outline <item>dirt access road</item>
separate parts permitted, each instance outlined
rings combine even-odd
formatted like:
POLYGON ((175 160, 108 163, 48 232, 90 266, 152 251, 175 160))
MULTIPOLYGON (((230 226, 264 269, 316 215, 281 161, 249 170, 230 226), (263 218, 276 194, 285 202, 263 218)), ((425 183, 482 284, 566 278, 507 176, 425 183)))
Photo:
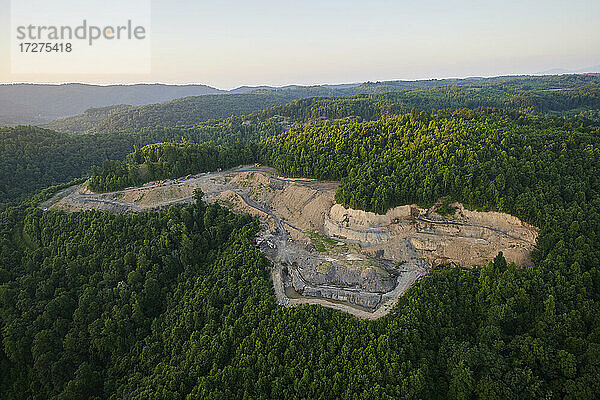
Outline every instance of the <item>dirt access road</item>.
POLYGON ((502 250, 508 260, 524 266, 529 262, 529 253, 535 245, 538 230, 507 214, 469 211, 457 203, 454 215, 444 216, 437 214, 435 206, 427 210, 411 205, 397 207, 382 215, 349 209, 335 203, 336 182, 324 182, 307 179, 291 179, 279 177, 273 168, 255 165, 228 170, 192 175, 182 178, 147 183, 142 186, 109 193, 92 193, 83 185, 74 186, 58 193, 41 207, 48 209, 60 209, 68 212, 95 209, 121 213, 150 211, 195 201, 193 191, 199 187, 205 194, 204 201, 221 203, 234 211, 248 213, 259 218, 264 227, 256 239, 257 245, 274 264, 271 274, 277 299, 280 305, 318 304, 349 313, 359 318, 375 319, 389 313, 401 295, 434 265, 445 263, 467 266, 484 265, 502 250))
POLYGON ((263 172, 271 174, 275 173, 274 169, 262 166, 244 166, 237 169, 196 174, 183 178, 150 182, 141 186, 108 193, 95 193, 88 191, 85 184, 73 186, 58 193, 41 206, 45 209, 61 209, 69 212, 90 209, 97 209, 122 213, 150 211, 161 209, 173 205, 190 203, 194 201, 193 191, 197 188, 201 188, 208 197, 219 194, 228 189, 218 185, 211 185, 210 182, 222 178, 227 174, 243 172, 263 172), (156 191, 155 196, 151 196, 144 202, 144 197, 148 194, 156 191))

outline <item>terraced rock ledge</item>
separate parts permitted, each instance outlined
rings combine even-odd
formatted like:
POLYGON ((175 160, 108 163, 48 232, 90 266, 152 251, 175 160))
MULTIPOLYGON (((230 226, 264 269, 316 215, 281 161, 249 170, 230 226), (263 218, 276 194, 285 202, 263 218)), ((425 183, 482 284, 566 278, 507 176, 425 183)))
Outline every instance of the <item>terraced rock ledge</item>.
POLYGON ((149 183, 141 187, 103 194, 92 193, 83 185, 67 189, 42 206, 69 211, 99 209, 122 213, 146 211, 194 201, 193 191, 197 188, 203 189, 206 202, 219 202, 238 212, 246 212, 259 218, 264 227, 255 243, 273 263, 272 277, 276 296, 280 305, 319 304, 363 318, 375 319, 388 313, 405 290, 434 266, 448 263, 466 267, 486 264, 502 250, 508 261, 523 266, 530 264, 529 254, 536 244, 537 229, 508 214, 471 211, 457 203, 449 205, 450 213, 440 215, 439 204, 429 209, 422 209, 413 204, 392 208, 384 215, 349 209, 335 203, 334 194, 338 183, 278 177, 273 169, 256 165, 229 170, 195 175, 184 178, 149 183))

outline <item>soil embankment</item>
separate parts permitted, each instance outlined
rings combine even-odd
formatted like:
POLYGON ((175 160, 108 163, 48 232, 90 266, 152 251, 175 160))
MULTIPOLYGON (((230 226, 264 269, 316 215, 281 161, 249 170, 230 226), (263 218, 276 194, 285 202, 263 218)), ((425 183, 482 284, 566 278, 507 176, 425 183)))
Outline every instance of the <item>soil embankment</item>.
POLYGON ((485 264, 502 251, 509 262, 526 265, 537 238, 537 230, 514 217, 503 213, 470 211, 458 204, 453 205, 454 212, 450 215, 440 216, 435 206, 424 210, 414 205, 401 206, 390 210, 384 215, 349 209, 335 203, 334 194, 338 183, 278 177, 273 169, 256 165, 225 171, 200 174, 178 179, 152 182, 140 187, 102 194, 91 193, 84 185, 69 188, 53 197, 43 207, 70 211, 96 209, 125 213, 155 210, 173 205, 194 202, 194 189, 199 188, 205 193, 206 202, 219 202, 237 212, 246 212, 259 218, 264 226, 256 241, 257 246, 274 262, 272 276, 276 295, 280 305, 319 304, 350 313, 360 318, 374 319, 387 314, 404 291, 433 266, 444 262, 468 267, 485 264))

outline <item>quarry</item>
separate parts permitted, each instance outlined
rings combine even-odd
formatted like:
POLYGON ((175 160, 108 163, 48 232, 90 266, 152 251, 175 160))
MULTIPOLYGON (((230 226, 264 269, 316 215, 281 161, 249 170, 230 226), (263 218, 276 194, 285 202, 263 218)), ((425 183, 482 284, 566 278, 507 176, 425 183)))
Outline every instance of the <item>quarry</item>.
POLYGON ((151 182, 142 186, 109 193, 91 193, 84 184, 63 190, 41 206, 46 209, 55 209, 69 212, 93 209, 124 213, 158 210, 174 205, 194 202, 194 189, 200 188, 205 194, 204 200, 209 203, 217 202, 237 212, 249 213, 260 220, 262 228, 254 243, 273 263, 271 275, 277 301, 282 306, 294 306, 302 304, 319 304, 365 319, 375 319, 387 314, 405 291, 418 279, 442 263, 465 267, 485 265, 501 251, 507 260, 521 266, 531 265, 530 254, 535 245, 538 233, 536 228, 504 213, 471 211, 456 202, 442 213, 439 203, 427 209, 412 205, 404 205, 390 209, 383 215, 347 208, 335 202, 337 183, 279 177, 273 168, 255 165, 230 170, 198 174, 177 179, 151 182))

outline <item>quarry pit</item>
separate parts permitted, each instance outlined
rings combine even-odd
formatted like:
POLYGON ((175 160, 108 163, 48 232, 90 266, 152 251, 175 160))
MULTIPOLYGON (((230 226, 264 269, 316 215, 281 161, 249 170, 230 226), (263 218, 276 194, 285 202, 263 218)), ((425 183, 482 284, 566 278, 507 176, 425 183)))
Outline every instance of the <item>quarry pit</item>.
POLYGON ((198 187, 205 193, 204 200, 209 203, 217 202, 237 212, 249 213, 260 220, 263 227, 256 239, 256 245, 273 263, 271 275, 278 303, 283 306, 318 304, 349 313, 359 318, 375 319, 387 314, 405 291, 419 278, 439 264, 450 264, 463 267, 485 265, 501 251, 507 260, 521 266, 531 265, 530 254, 535 245, 538 233, 536 228, 504 213, 470 211, 458 203, 450 204, 452 212, 444 215, 439 214, 439 204, 426 210, 413 204, 396 207, 381 215, 347 208, 335 202, 336 182, 325 182, 308 179, 294 179, 279 177, 273 168, 257 165, 229 170, 198 174, 177 179, 151 182, 142 186, 109 193, 91 193, 84 183, 64 190, 42 205, 43 209, 57 209, 69 212, 95 209, 121 213, 150 211, 195 201, 193 193, 198 187))

